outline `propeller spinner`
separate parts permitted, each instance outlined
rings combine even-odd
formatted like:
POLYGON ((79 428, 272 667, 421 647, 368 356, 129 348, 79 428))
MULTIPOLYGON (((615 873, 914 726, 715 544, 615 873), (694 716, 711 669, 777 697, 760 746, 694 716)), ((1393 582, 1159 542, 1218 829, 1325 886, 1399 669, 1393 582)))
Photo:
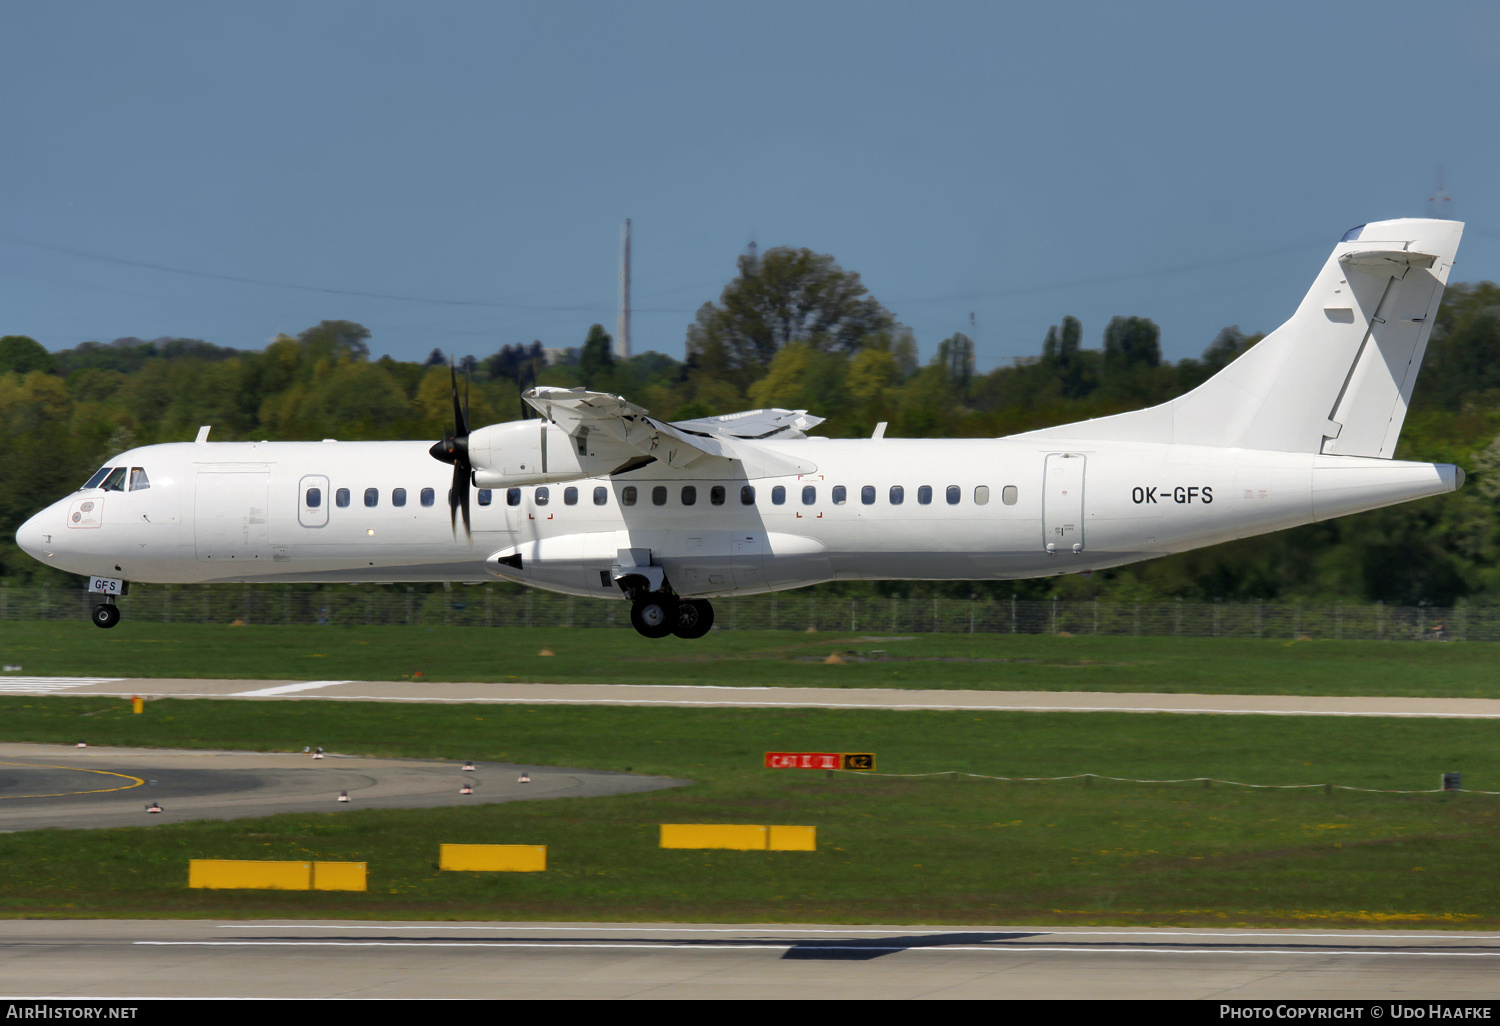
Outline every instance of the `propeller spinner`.
POLYGON ((464 402, 460 407, 455 368, 450 362, 455 430, 451 435, 445 430, 443 439, 428 450, 435 459, 454 466, 452 484, 449 493, 450 518, 456 539, 458 513, 461 509, 466 538, 472 543, 469 494, 473 469, 468 456, 469 427, 468 422, 468 386, 467 377, 464 402))

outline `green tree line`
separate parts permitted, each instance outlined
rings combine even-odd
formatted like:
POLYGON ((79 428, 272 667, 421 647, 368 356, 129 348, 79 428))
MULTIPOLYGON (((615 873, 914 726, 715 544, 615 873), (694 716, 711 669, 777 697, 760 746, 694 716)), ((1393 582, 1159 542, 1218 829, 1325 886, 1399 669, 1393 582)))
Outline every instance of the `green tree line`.
MULTIPOLYGON (((1114 316, 1089 347, 1080 321, 1065 315, 1040 341, 1038 354, 980 374, 970 337, 952 334, 922 363, 914 335, 829 255, 779 247, 743 257, 717 301, 704 303, 687 329, 684 361, 653 352, 617 361, 606 329, 592 324, 571 348, 547 350, 538 342, 506 345, 487 356, 457 358, 475 425, 527 417, 519 392, 534 385, 581 386, 622 394, 666 419, 684 419, 765 406, 804 408, 828 419, 819 432, 838 437, 866 437, 883 421, 889 437, 991 437, 1153 405, 1196 387, 1262 338, 1227 326, 1194 359, 1164 360, 1158 326, 1145 316, 1114 316)), ((212 424, 214 440, 439 438, 452 422, 449 359, 437 349, 422 363, 370 358, 369 329, 348 320, 326 320, 294 336, 280 335, 261 351, 237 351, 195 339, 121 339, 52 352, 24 335, 0 337, 0 576, 21 582, 54 575, 14 547, 13 530, 29 515, 78 486, 90 472, 130 446, 191 439, 201 424, 212 424)), ((1500 287, 1486 283, 1449 285, 1440 310, 1397 457, 1457 463, 1469 473, 1468 487, 1450 495, 1094 574, 1018 582, 887 583, 827 587, 888 593, 1121 599, 1335 600, 1401 603, 1500 602, 1500 287)))

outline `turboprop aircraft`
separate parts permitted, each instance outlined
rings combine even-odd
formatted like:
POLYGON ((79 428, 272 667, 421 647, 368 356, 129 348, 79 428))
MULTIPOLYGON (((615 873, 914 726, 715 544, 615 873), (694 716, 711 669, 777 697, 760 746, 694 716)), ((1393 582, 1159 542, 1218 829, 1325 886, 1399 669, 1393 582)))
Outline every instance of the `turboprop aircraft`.
POLYGON ((454 433, 440 441, 209 442, 204 427, 195 441, 138 447, 111 460, 76 492, 34 515, 17 532, 18 545, 39 561, 89 578, 97 626, 114 627, 127 583, 511 581, 573 595, 630 601, 632 624, 646 637, 702 637, 713 624, 713 598, 794 588, 832 580, 1030 578, 1106 568, 1451 491, 1465 478, 1454 465, 1395 461, 1392 457, 1463 226, 1455 221, 1404 219, 1365 224, 1344 234, 1291 319, 1197 389, 1157 407, 995 439, 811 438, 820 417, 775 408, 669 424, 620 397, 580 389, 534 388, 523 395, 542 417, 470 430, 454 377, 454 433))

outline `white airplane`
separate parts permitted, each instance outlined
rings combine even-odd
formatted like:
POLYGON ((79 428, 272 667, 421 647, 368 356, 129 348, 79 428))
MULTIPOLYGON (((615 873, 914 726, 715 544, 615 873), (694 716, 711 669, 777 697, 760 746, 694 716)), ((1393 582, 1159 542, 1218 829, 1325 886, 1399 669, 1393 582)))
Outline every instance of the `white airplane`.
POLYGON ((152 445, 125 452, 94 474, 79 491, 34 515, 16 532, 19 546, 45 564, 89 577, 97 626, 114 627, 128 583, 513 581, 561 593, 632 602, 632 624, 646 637, 701 637, 713 624, 712 598, 789 589, 832 580, 1029 578, 1102 569, 1456 490, 1465 478, 1457 466, 1392 460, 1420 364, 1463 228, 1457 221, 1406 219, 1366 224, 1344 235, 1291 319, 1203 385, 1161 406, 997 439, 836 439, 806 436, 821 420, 802 411, 763 410, 667 424, 619 397, 578 389, 534 388, 523 396, 542 417, 470 430, 454 384, 455 434, 440 442, 209 442, 205 426, 195 442, 152 445))

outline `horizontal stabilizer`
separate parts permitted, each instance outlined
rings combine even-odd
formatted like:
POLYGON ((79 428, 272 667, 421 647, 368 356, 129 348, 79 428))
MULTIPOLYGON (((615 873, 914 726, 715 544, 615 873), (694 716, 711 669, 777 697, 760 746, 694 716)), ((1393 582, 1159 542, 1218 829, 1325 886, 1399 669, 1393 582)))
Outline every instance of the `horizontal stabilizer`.
POLYGON ((1392 273, 1402 273, 1406 267, 1414 267, 1430 268, 1438 258, 1435 254, 1389 250, 1367 250, 1347 253, 1341 256, 1341 262, 1347 265, 1388 271, 1392 273))

